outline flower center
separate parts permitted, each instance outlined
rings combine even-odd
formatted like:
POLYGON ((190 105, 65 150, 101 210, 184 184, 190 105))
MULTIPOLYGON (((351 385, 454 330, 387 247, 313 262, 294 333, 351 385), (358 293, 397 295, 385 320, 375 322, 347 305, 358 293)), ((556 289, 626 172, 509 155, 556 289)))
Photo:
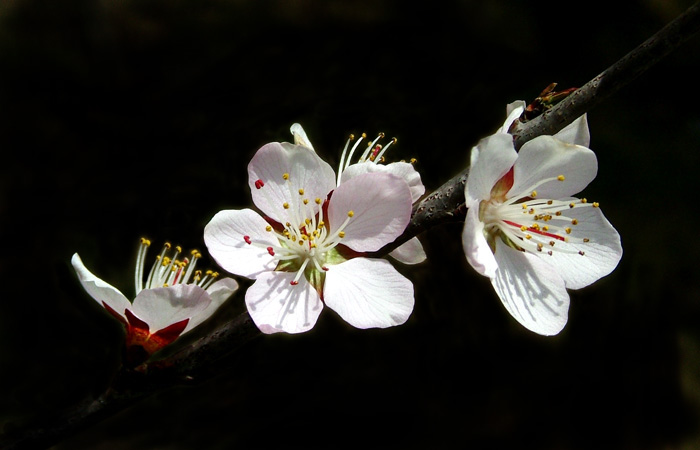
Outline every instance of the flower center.
MULTIPOLYGON (((289 173, 282 176, 289 188, 289 200, 284 202, 282 206, 287 215, 284 223, 277 223, 269 220, 270 224, 266 226, 266 231, 275 235, 279 244, 273 245, 254 241, 247 235, 243 237, 247 244, 263 248, 277 261, 276 271, 296 272, 296 277, 289 283, 296 286, 303 274, 321 293, 328 263, 336 264, 346 259, 338 253, 336 248, 345 236, 345 229, 354 216, 354 211, 348 211, 345 221, 331 233, 330 226, 324 219, 325 209, 328 203, 317 197, 312 201, 306 197, 304 188, 295 189, 291 186, 289 173)), ((266 186, 263 180, 256 180, 255 187, 265 193, 266 186)))
POLYGON ((479 212, 481 220, 484 224, 484 232, 493 251, 495 251, 495 239, 499 237, 508 245, 518 250, 552 255, 556 252, 585 254, 584 251, 561 245, 561 243, 582 244, 591 241, 586 237, 580 237, 574 231, 579 223, 576 212, 583 207, 599 207, 598 203, 589 203, 587 199, 561 200, 538 198, 537 188, 552 181, 565 182, 565 175, 542 180, 519 193, 510 193, 510 198, 504 197, 512 185, 512 170, 494 185, 490 198, 481 202, 479 212))
POLYGON ((135 273, 135 284, 136 296, 144 289, 173 286, 180 284, 194 284, 206 289, 210 286, 219 274, 208 269, 202 277, 202 270, 195 270, 196 263, 202 254, 197 250, 192 250, 189 257, 179 258, 183 249, 179 246, 173 246, 166 241, 161 252, 157 257, 144 284, 144 267, 146 254, 151 243, 149 239, 141 238, 137 257, 135 273))

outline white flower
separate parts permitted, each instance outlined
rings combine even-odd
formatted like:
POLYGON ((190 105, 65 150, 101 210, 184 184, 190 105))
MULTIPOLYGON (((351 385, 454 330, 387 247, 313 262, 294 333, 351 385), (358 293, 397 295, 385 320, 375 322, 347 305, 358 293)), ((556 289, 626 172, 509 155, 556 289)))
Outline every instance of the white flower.
MULTIPOLYGON (((354 135, 350 135, 342 153, 338 172, 337 185, 347 181, 360 174, 379 172, 393 174, 403 179, 408 184, 411 194, 412 202, 415 203, 425 192, 425 188, 422 183, 420 175, 414 166, 415 160, 411 160, 411 163, 400 161, 384 164, 384 155, 390 147, 398 141, 395 137, 384 146, 378 143, 385 135, 381 132, 372 142, 368 142, 365 149, 353 164, 353 157, 361 142, 367 137, 363 133, 356 141, 354 135), (354 141, 352 147, 349 145, 354 141)), ((403 264, 416 264, 422 262, 426 259, 426 255, 418 238, 414 237, 388 254, 403 264)), ((294 123, 290 129, 294 137, 295 143, 313 150, 313 147, 301 125, 294 123)))
POLYGON ((566 289, 578 289, 589 285, 614 270, 623 254, 619 235, 603 215, 597 203, 573 197, 593 180, 597 172, 597 160, 594 153, 587 148, 589 137, 585 115, 554 136, 540 136, 524 144, 518 153, 514 148, 512 136, 506 133, 512 121, 518 117, 524 104, 510 104, 507 123, 495 134, 482 140, 472 151, 472 162, 465 190, 468 211, 463 232, 463 244, 467 260, 481 274, 489 277, 495 290, 509 313, 528 329, 543 335, 558 334, 567 322, 569 299, 566 289))
POLYGON ((145 258, 150 241, 141 239, 135 270, 135 287, 136 295, 132 303, 119 290, 97 277, 86 268, 77 253, 73 255, 71 262, 82 286, 90 295, 125 326, 127 332, 126 343, 127 347, 141 346, 149 355, 171 343, 182 334, 188 332, 212 315, 216 310, 238 287, 238 283, 231 278, 225 278, 215 282, 216 273, 208 271, 203 277, 201 271, 195 270, 196 260, 201 256, 198 251, 193 251, 189 258, 177 259, 182 250, 177 246, 170 257, 171 244, 166 244, 152 267, 145 284, 143 275, 145 258))
POLYGON ((411 193, 403 179, 389 173, 365 173, 337 186, 334 170, 306 146, 283 143, 270 143, 259 149, 248 166, 249 182, 254 204, 264 213, 265 217, 250 209, 219 211, 205 228, 204 238, 211 255, 227 271, 256 280, 246 293, 248 311, 259 329, 265 333, 283 332, 294 333, 303 332, 312 328, 325 304, 357 328, 385 327, 403 324, 412 312, 414 301, 412 284, 383 259, 362 258, 362 253, 375 251, 394 240, 404 231, 411 215, 411 193))

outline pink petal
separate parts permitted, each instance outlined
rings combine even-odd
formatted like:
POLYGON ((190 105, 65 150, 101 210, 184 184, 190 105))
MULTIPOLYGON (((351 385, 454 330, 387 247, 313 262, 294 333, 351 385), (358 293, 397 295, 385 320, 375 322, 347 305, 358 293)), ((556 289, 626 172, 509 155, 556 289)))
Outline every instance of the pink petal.
POLYGON ((590 134, 586 114, 584 114, 563 129, 556 133, 553 137, 566 143, 578 145, 585 147, 590 147, 590 134))
POLYGON ((330 266, 326 274, 326 279, 324 289, 324 300, 327 306, 337 312, 345 321, 358 328, 384 328, 402 324, 409 318, 414 306, 414 295, 412 283, 398 272, 388 261, 380 259, 354 258, 338 265, 330 266))
POLYGON ((472 203, 468 209, 462 236, 462 241, 465 254, 468 262, 479 274, 493 278, 498 267, 495 257, 484 235, 484 225, 479 218, 479 207, 478 203, 472 203))
POLYGON ((224 210, 216 214, 206 226, 204 230, 204 240, 209 252, 222 268, 234 274, 254 279, 262 272, 272 270, 276 267, 276 262, 264 247, 271 245, 279 245, 279 241, 272 232, 265 231, 268 224, 259 214, 249 209, 241 210, 224 210), (262 248, 252 244, 253 242, 265 244, 262 248))
POLYGON ((494 134, 480 141, 473 153, 472 164, 470 168, 465 191, 465 196, 468 203, 484 200, 490 198, 491 190, 494 186, 511 168, 518 157, 513 145, 512 136, 507 134, 494 134))
POLYGON ((411 265, 420 263, 426 260, 427 257, 420 241, 416 236, 398 247, 388 254, 401 263, 411 265))
POLYGON ((597 173, 597 159, 594 153, 587 148, 562 142, 550 136, 540 136, 523 145, 518 158, 514 165, 514 183, 507 198, 525 193, 529 193, 534 185, 547 178, 555 178, 563 174, 565 181, 554 180, 537 187, 538 198, 544 198, 557 199, 574 195, 584 189, 595 177, 597 173))
POLYGON ((77 275, 82 286, 90 296, 103 306, 106 305, 119 315, 126 321, 124 314, 126 309, 131 308, 132 304, 119 290, 92 274, 84 265, 79 255, 76 252, 71 259, 71 263, 77 275))
POLYGON ((367 162, 359 163, 351 165, 344 171, 341 178, 341 182, 345 182, 359 175, 366 173, 372 173, 377 172, 393 174, 403 179, 408 184, 411 191, 412 202, 416 202, 425 192, 425 188, 422 183, 420 175, 412 164, 404 162, 396 162, 385 165, 383 164, 376 164, 367 160, 367 162))
POLYGON ((290 144, 270 143, 259 149, 254 156, 248 166, 249 182, 254 204, 265 214, 279 223, 285 223, 296 208, 297 217, 306 217, 302 202, 304 198, 311 200, 307 208, 319 209, 314 202, 317 197, 324 201, 330 191, 335 188, 335 174, 332 168, 315 153, 305 147, 290 144), (289 175, 288 181, 283 178, 284 173, 289 175), (286 202, 293 211, 284 208, 286 202), (303 189, 304 195, 299 194, 299 189, 303 189))
POLYGON ((564 282, 551 265, 547 264, 532 254, 515 250, 505 244, 499 239, 496 244, 495 256, 498 263, 498 269, 492 281, 493 286, 506 309, 517 321, 531 331, 543 335, 554 335, 559 333, 565 325, 568 318, 569 296, 565 288, 564 282))
POLYGON ((619 234, 604 216, 600 208, 586 207, 577 207, 567 213, 578 220, 578 225, 570 225, 571 231, 569 242, 557 242, 552 249, 552 256, 542 252, 537 254, 544 262, 551 265, 564 280, 567 288, 572 289, 578 289, 589 285, 612 272, 617 267, 622 255, 622 248, 619 234), (589 242, 577 242, 584 238, 589 239, 589 242), (580 256, 579 251, 585 253, 580 256))
POLYGON ((245 300, 248 311, 254 322, 263 333, 270 334, 279 332, 300 333, 310 330, 315 324, 323 308, 323 304, 313 286, 302 276, 297 285, 291 286, 291 281, 295 279, 296 273, 290 272, 267 272, 260 275, 255 282, 246 292, 245 300))
MULTIPOLYGON (((211 300, 205 290, 198 286, 192 284, 141 290, 135 299, 131 311, 139 318, 148 324, 151 330, 160 330, 181 321, 192 317, 208 307, 211 300)), ((187 330, 193 328, 188 326, 187 330)))
POLYGON ((382 173, 366 173, 355 177, 343 183, 334 191, 328 206, 328 220, 330 228, 330 235, 335 235, 348 217, 349 210, 354 213, 347 225, 343 229, 345 236, 340 242, 358 252, 376 251, 386 244, 392 242, 405 230, 410 218, 412 205, 410 191, 407 184, 403 180, 394 175, 382 173))

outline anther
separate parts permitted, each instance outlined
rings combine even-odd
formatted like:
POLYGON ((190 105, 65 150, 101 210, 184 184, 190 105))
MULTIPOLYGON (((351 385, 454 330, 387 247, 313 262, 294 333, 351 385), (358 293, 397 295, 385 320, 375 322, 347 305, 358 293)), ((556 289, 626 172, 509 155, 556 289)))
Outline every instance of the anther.
POLYGON ((579 253, 579 255, 583 256, 586 254, 582 251, 577 252, 579 253))
POLYGON ((270 232, 272 231, 272 227, 269 225, 266 226, 266 231, 270 232))
POLYGON ((597 208, 599 207, 599 203, 597 202, 593 202, 592 205, 592 207, 597 208))
POLYGON ((344 231, 340 231, 339 233, 338 231, 338 235, 340 238, 344 238, 345 237, 345 233, 344 231))
POLYGON ((588 238, 583 238, 583 242, 586 243, 590 242, 590 239, 588 238))
POLYGON ((275 254, 273 247, 267 247, 267 249, 268 253, 272 256, 276 255, 275 254))
POLYGON ((283 208, 286 209, 288 209, 289 208, 289 204, 286 202, 283 203, 283 208))
POLYGON ((244 236, 243 237, 244 241, 248 244, 250 245, 252 241, 251 240, 250 236, 246 235, 244 236))
POLYGON ((575 206, 575 205, 573 202, 569 204, 569 208, 574 208, 575 206))
POLYGON ((304 189, 302 188, 301 187, 298 191, 299 195, 304 195, 304 189))
POLYGON ((566 233, 569 234, 571 233, 572 229, 570 227, 566 227, 565 230, 566 233))
POLYGON ((530 195, 532 198, 536 198, 537 196, 537 191, 533 190, 530 195))
POLYGON ((289 180, 289 173, 284 173, 282 177, 283 177, 284 180, 289 180))
POLYGON ((259 180, 256 180, 254 184, 256 188, 256 189, 260 189, 264 186, 264 182, 262 180, 258 179, 259 180))
POLYGON ((347 217, 353 217, 354 215, 354 211, 350 210, 352 211, 348 211, 347 215, 349 216, 347 217))
POLYGON ((578 220, 576 219, 572 219, 571 223, 574 225, 577 225, 578 224, 578 220))

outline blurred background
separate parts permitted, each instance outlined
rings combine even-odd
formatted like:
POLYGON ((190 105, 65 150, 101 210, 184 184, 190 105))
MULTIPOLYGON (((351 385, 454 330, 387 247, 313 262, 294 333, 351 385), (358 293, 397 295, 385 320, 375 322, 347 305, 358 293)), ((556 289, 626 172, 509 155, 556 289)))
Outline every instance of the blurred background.
MULTIPOLYGON (((250 206, 245 167, 254 152, 266 142, 291 140, 289 125, 301 122, 319 154, 335 166, 348 134, 383 132, 399 140, 389 159, 415 158, 429 192, 465 167, 471 146, 503 123, 507 102, 532 99, 552 81, 562 88, 581 86, 693 4, 685 0, 637 0, 613 9, 605 1, 573 2, 343 0, 72 0, 68 1, 6 0, 0 4, 0 208, 2 294, 0 300, 0 426, 10 428, 37 414, 55 411, 103 390, 120 360, 123 331, 80 287, 68 261, 78 251, 89 269, 130 296, 138 238, 152 239, 151 259, 165 240, 204 252, 203 264, 216 268, 203 247, 202 228, 218 210, 250 206)), ((571 292, 569 323, 559 336, 547 338, 530 333, 508 315, 486 280, 468 268, 461 247, 459 223, 443 226, 421 235, 430 262, 398 269, 415 282, 415 311, 405 326, 384 330, 355 330, 327 308, 312 332, 297 336, 277 335, 260 338, 241 349, 217 376, 195 387, 170 390, 149 398, 58 445, 56 449, 154 449, 366 446, 370 444, 411 448, 700 449, 700 283, 698 277, 697 207, 692 201, 698 187, 700 40, 697 36, 589 114, 593 150, 599 155, 599 176, 583 193, 597 202, 621 234, 625 253, 617 271, 587 289, 571 292)), ((223 321, 244 311, 243 296, 238 294, 213 321, 223 321)))

